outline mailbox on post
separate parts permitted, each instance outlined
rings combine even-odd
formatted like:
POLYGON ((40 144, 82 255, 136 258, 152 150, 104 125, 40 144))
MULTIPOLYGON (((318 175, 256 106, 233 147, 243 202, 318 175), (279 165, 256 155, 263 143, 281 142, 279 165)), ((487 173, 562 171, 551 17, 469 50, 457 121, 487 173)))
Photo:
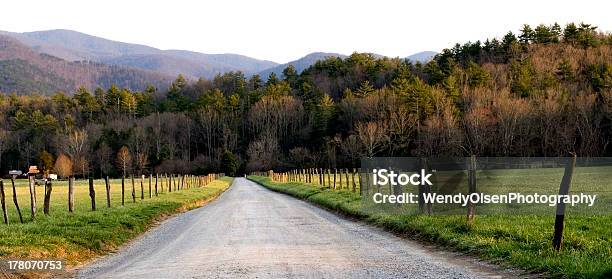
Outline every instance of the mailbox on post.
POLYGON ((39 173, 40 172, 38 168, 36 167, 38 166, 30 166, 28 171, 28 175, 34 175, 39 173))

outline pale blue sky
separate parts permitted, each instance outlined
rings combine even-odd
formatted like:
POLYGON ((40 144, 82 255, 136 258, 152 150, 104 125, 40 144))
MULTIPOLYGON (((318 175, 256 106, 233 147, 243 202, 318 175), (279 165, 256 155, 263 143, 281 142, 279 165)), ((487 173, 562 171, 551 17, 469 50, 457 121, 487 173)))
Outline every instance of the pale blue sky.
POLYGON ((598 25, 602 29, 608 31, 612 30, 611 4, 607 1, 557 1, 521 0, 493 1, 489 0, 455 1, 430 0, 426 1, 379 0, 373 1, 338 1, 326 0, 292 1, 283 0, 249 1, 230 0, 214 1, 144 1, 112 0, 100 1, 56 0, 52 1, 8 0, 1 4, 0 30, 19 32, 52 29, 70 29, 114 40, 144 44, 163 49, 184 49, 209 53, 236 53, 283 63, 315 51, 335 52, 349 54, 355 51, 369 52, 402 57, 424 50, 438 51, 455 43, 502 35, 509 30, 515 31, 524 23, 535 25, 542 23, 584 21, 598 25))

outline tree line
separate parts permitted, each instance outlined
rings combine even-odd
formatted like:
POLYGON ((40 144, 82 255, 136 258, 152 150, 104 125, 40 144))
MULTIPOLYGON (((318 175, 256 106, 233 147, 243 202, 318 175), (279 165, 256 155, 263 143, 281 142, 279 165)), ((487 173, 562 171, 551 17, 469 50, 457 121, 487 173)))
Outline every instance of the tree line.
POLYGON ((272 73, 266 80, 257 75, 248 77, 240 72, 227 72, 210 79, 188 80, 180 75, 165 91, 151 86, 140 92, 114 86, 90 91, 83 87, 71 94, 59 92, 50 97, 37 96, 0 95, 0 166, 2 173, 36 164, 44 170, 61 169, 57 162, 71 165, 70 172, 76 176, 138 174, 155 172, 200 174, 222 172, 231 175, 248 171, 277 170, 312 167, 357 168, 361 157, 380 156, 564 156, 571 152, 584 156, 611 156, 612 150, 609 144, 612 132, 612 35, 600 32, 592 25, 571 23, 562 28, 559 24, 522 27, 518 35, 509 32, 501 38, 459 44, 443 51, 428 63, 417 63, 397 58, 378 58, 366 53, 355 53, 344 59, 332 57, 318 62, 300 73, 289 65, 280 77, 272 73))

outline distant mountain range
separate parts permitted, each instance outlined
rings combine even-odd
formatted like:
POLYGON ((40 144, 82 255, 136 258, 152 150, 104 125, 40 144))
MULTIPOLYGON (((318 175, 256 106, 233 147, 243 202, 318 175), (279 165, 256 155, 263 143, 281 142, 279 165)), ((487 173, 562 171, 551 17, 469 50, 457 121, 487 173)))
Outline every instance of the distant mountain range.
MULTIPOLYGON (((113 84, 138 90, 142 89, 148 84, 163 88, 180 73, 191 79, 202 77, 211 78, 218 74, 231 71, 241 71, 247 76, 258 74, 265 79, 274 71, 280 78, 284 69, 291 64, 300 72, 316 62, 332 56, 346 58, 344 54, 318 52, 312 53, 292 62, 282 64, 235 54, 207 54, 183 50, 162 50, 148 46, 114 41, 74 31, 62 29, 20 33, 0 31, 0 91, 23 93, 39 92, 45 94, 60 90, 69 93, 80 86, 91 88, 98 86, 107 87, 113 84)), ((437 53, 428 51, 415 54, 405 58, 414 61, 428 61, 437 53)))
POLYGON ((191 78, 197 78, 202 77, 211 78, 218 73, 233 71, 241 71, 248 75, 278 65, 274 62, 261 60, 235 54, 209 54, 180 50, 163 50, 143 45, 118 42, 70 30, 49 30, 23 33, 1 32, 0 33, 12 37, 39 52, 49 54, 68 61, 91 61, 114 65, 128 66, 150 70, 173 76, 181 74, 191 78))
MULTIPOLYGON (((273 71, 280 79, 283 76, 282 73, 284 69, 291 65, 295 67, 297 72, 301 72, 306 69, 320 60, 324 60, 330 57, 334 57, 345 58, 349 56, 343 54, 333 53, 316 52, 307 55, 297 60, 282 64, 276 66, 262 71, 258 73, 262 79, 266 80, 273 71)), ((419 62, 424 63, 430 61, 438 53, 431 51, 423 51, 404 58, 414 62, 419 62)), ((371 54, 376 58, 382 58, 385 56, 378 54, 371 54)))
POLYGON ((84 86, 90 89, 99 86, 106 88, 114 84, 118 86, 140 90, 144 89, 149 84, 163 89, 168 86, 174 77, 151 71, 123 66, 110 65, 93 62, 71 62, 43 53, 39 53, 15 39, 7 36, 0 35, 0 92, 27 94, 34 93, 47 94, 59 91, 71 93, 80 86, 84 86))
POLYGON ((292 65, 295 67, 297 72, 301 72, 315 63, 320 60, 324 60, 330 57, 335 57, 346 58, 347 56, 342 54, 334 53, 315 52, 307 55, 297 60, 282 64, 276 66, 262 71, 258 73, 264 80, 267 80, 270 74, 274 72, 279 78, 282 77, 282 71, 290 65, 292 65))
POLYGON ((404 59, 406 59, 412 61, 416 63, 417 62, 425 63, 428 62, 433 59, 436 54, 438 54, 437 52, 431 51, 422 51, 424 52, 419 52, 409 56, 404 59))

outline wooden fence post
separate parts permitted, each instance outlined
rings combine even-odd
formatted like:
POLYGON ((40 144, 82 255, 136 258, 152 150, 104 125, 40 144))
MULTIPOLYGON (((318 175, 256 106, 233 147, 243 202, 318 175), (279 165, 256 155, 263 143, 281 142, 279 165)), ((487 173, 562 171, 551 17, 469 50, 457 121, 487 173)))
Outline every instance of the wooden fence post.
POLYGON ((345 176, 347 188, 348 191, 350 189, 349 178, 349 169, 347 168, 343 169, 345 170, 345 176))
POLYGON ((159 180, 159 187, 160 187, 159 189, 162 194, 164 191, 164 178, 163 174, 161 175, 160 176, 157 172, 156 175, 156 176, 159 180))
MULTIPOLYGON (((155 195, 157 198, 158 194, 158 175, 159 177, 158 173, 156 173, 155 180, 155 195)), ((163 187, 162 188, 163 190, 163 187)))
POLYGON ((331 177, 332 177, 331 173, 331 169, 327 169, 328 185, 328 189, 331 189, 331 177))
POLYGON ((342 167, 339 171, 339 182, 340 190, 344 189, 343 188, 342 177, 342 169, 343 171, 342 167))
POLYGON ((20 219, 20 223, 24 223, 22 215, 18 202, 16 190, 15 183, 14 181, 16 177, 17 176, 13 175, 11 177, 12 190, 13 194, 13 201, 15 206, 18 213, 19 219, 20 219))
MULTIPOLYGON (((360 196, 363 192, 363 183, 361 181, 361 170, 362 172, 361 168, 358 168, 357 171, 357 177, 359 180, 359 194, 360 196)), ((366 172, 366 178, 368 174, 366 172)))
POLYGON ((168 181, 168 192, 172 192, 172 174, 168 175, 166 175, 166 177, 168 181))
POLYGON ((333 181, 333 187, 334 191, 335 191, 337 187, 336 186, 336 180, 337 172, 338 172, 336 168, 334 168, 333 181))
POLYGON ((89 195, 91 199, 91 207, 92 211, 95 211, 96 209, 95 197, 95 193, 93 177, 89 177, 89 195))
MULTIPOLYGON (((472 155, 469 160, 468 167, 468 191, 470 196, 476 192, 476 156, 472 155)), ((468 201, 468 205, 467 220, 468 224, 472 224, 474 223, 475 213, 476 213, 475 204, 468 201)))
POLYGON ((35 177, 32 175, 28 175, 29 187, 30 192, 31 218, 33 220, 35 220, 36 216, 36 211, 37 207, 36 202, 35 181, 35 177))
POLYGON ((105 176, 105 183, 106 197, 107 207, 110 208, 111 206, 110 188, 110 184, 109 177, 107 176, 105 176))
MULTIPOLYGON (((424 213, 425 211, 425 185, 419 185, 418 188, 419 193, 418 194, 418 203, 419 211, 420 213, 424 213)), ((426 166, 425 158, 420 158, 420 164, 421 168, 426 170, 427 169, 426 166)))
POLYGON ((68 180, 68 209, 70 213, 74 212, 74 177, 69 177, 68 180))
POLYGON ((5 224, 8 224, 8 217, 7 213, 6 204, 5 197, 6 199, 5 193, 3 181, 4 180, 0 179, 0 198, 1 206, 3 214, 3 220, 5 224))
POLYGON ((152 198, 153 193, 152 192, 152 175, 150 172, 149 179, 149 198, 152 198))
MULTIPOLYGON (((565 218, 565 203, 560 200, 557 204, 556 215, 554 227, 553 244, 554 249, 558 251, 561 249, 563 242, 564 216, 565 218)), ((565 169, 564 174, 560 186, 559 191, 559 195, 568 195, 575 166, 576 162, 576 154, 573 154, 572 158, 568 158, 565 169)))
POLYGON ((141 200, 144 200, 144 176, 145 175, 141 174, 139 180, 140 180, 141 196, 141 200))
MULTIPOLYGON (((43 183, 45 183, 45 187, 44 200, 43 212, 45 215, 49 215, 50 207, 50 202, 52 190, 52 182, 48 179, 43 183)), ((1 180, 0 182, 1 184, 1 180)))
POLYGON ((355 168, 353 168, 352 177, 352 192, 355 193, 356 191, 356 183, 355 178, 356 172, 357 172, 355 168))
POLYGON ((326 176, 324 169, 321 169, 322 176, 321 178, 322 184, 320 184, 324 187, 326 187, 326 182, 325 184, 326 176))
POLYGON ((125 175, 123 175, 121 181, 121 201, 122 207, 125 203, 125 175))
MULTIPOLYGON (((360 188, 365 185, 366 189, 366 194, 369 194, 370 192, 370 169, 366 168, 363 172, 365 180, 363 184, 361 184, 361 175, 359 178, 359 184, 360 188)), ((380 193, 380 185, 376 185, 376 191, 380 193)), ((372 187, 372 190, 374 190, 374 187, 372 187)))
POLYGON ((132 197, 133 203, 136 203, 136 198, 135 185, 135 181, 133 173, 131 176, 130 174, 132 189, 131 193, 132 197))

